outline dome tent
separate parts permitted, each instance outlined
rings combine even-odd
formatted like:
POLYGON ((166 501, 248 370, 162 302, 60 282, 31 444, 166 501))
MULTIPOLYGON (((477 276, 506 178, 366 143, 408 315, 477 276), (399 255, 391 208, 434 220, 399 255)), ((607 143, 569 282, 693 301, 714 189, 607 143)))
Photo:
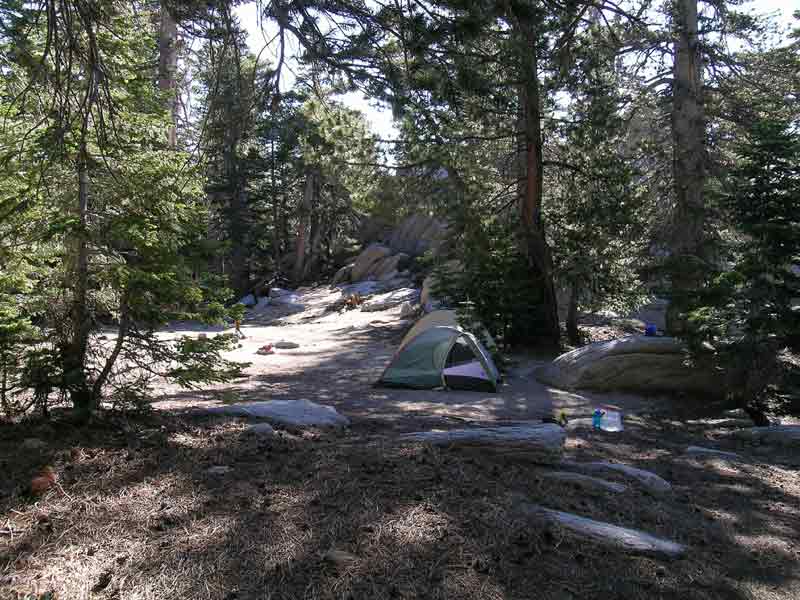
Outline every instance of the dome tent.
POLYGON ((452 325, 437 325, 433 318, 424 326, 412 330, 403 342, 381 377, 379 384, 391 387, 407 387, 421 389, 429 389, 442 386, 452 389, 496 392, 500 377, 499 372, 493 362, 490 355, 477 339, 472 334, 452 325))

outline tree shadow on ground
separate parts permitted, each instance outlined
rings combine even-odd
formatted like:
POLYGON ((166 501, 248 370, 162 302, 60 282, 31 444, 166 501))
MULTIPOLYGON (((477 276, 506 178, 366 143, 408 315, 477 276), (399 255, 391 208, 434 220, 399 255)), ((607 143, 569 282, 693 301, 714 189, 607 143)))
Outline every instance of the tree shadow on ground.
POLYGON ((355 426, 348 432, 283 433, 271 439, 249 435, 240 420, 155 416, 150 421, 129 421, 127 428, 75 429, 50 425, 47 448, 37 455, 20 451, 22 436, 48 434, 48 430, 3 428, 0 446, 9 482, 22 482, 42 464, 53 464, 61 475, 60 485, 38 499, 21 496, 3 482, 0 576, 6 589, 51 589, 68 598, 105 597, 242 599, 281 598, 705 598, 791 597, 798 587, 797 508, 800 491, 795 472, 785 466, 769 466, 746 452, 744 463, 690 460, 677 452, 691 435, 662 428, 656 420, 630 426, 617 437, 582 429, 571 436, 567 454, 576 459, 616 459, 655 471, 674 483, 674 495, 651 499, 633 484, 626 495, 587 492, 541 476, 544 468, 521 456, 491 455, 476 449, 440 449, 411 444, 355 426), (654 533, 689 546, 687 557, 671 561, 629 555, 578 539, 559 529, 519 518, 509 498, 519 493, 531 502, 654 533))

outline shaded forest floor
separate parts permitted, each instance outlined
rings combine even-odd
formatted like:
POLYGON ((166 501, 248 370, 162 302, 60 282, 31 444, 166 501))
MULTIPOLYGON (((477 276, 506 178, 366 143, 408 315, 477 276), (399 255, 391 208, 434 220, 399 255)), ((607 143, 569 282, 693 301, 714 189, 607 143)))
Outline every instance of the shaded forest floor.
POLYGON ((386 391, 371 387, 406 327, 394 312, 329 314, 306 311, 275 320, 249 320, 239 357, 251 360, 258 345, 283 339, 299 342, 299 349, 256 358, 246 380, 188 395, 166 388, 158 410, 144 418, 111 417, 81 430, 61 421, 0 427, 0 597, 158 599, 491 599, 676 598, 788 599, 800 597, 800 456, 729 439, 725 431, 697 421, 697 401, 612 395, 593 397, 548 390, 531 379, 537 358, 520 356, 500 394, 386 391), (575 417, 585 416, 593 403, 614 399, 628 414, 624 433, 595 432, 574 418, 568 430, 566 458, 614 460, 653 471, 671 482, 674 492, 656 499, 634 484, 623 494, 576 489, 573 484, 542 477, 549 469, 533 463, 524 452, 497 455, 470 449, 441 449, 399 441, 397 432, 459 426, 466 422, 505 422, 536 418, 562 408, 575 417), (272 438, 248 433, 242 419, 197 416, 185 408, 240 400, 300 397, 335 406, 353 420, 346 431, 284 430, 272 438), (655 534, 689 546, 686 557, 674 560, 631 555, 584 541, 557 527, 528 520, 514 507, 520 496, 534 503, 655 534), (740 453, 741 461, 690 458, 683 453, 688 445, 710 446, 740 453), (26 493, 32 477, 45 465, 53 466, 59 482, 38 498, 26 493))
POLYGON ((79 430, 59 423, 2 431, 3 480, 0 514, 0 597, 13 598, 13 592, 57 592, 57 598, 195 598, 199 599, 312 598, 681 598, 800 598, 800 486, 797 457, 769 455, 768 462, 754 448, 720 445, 743 453, 743 462, 683 457, 682 449, 715 434, 650 417, 633 418, 623 433, 613 434, 580 429, 569 432, 567 455, 580 460, 602 457, 653 470, 673 483, 674 494, 654 499, 633 486, 624 494, 590 492, 540 476, 544 469, 518 454, 511 457, 398 443, 391 429, 356 424, 346 432, 305 432, 264 439, 245 433, 241 421, 156 415, 146 420, 79 430), (653 533, 689 545, 687 557, 675 561, 632 556, 578 539, 560 529, 521 519, 514 510, 513 493, 546 506, 653 533), (32 474, 46 464, 54 466, 60 482, 38 500, 22 493, 32 474), (20 451, 24 435, 53 441, 39 452, 20 451))

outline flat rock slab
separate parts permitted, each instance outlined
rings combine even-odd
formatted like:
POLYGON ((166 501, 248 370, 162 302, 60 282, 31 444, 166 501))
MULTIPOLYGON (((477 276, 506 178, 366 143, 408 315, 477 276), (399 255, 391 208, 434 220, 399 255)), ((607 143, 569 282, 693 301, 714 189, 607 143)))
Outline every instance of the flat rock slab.
POLYGON ((201 409, 200 414, 232 416, 264 419, 277 424, 300 427, 306 426, 319 427, 344 427, 350 424, 350 419, 341 414, 333 407, 317 404, 308 400, 276 400, 247 403, 240 403, 201 409))
POLYGON ((752 441, 757 441, 764 444, 788 447, 800 447, 800 425, 774 425, 776 426, 757 427, 753 427, 736 431, 731 434, 734 438, 752 441))
POLYGON ((719 458, 733 460, 740 460, 741 458, 739 454, 713 449, 696 446, 690 446, 685 449, 685 454, 698 457, 702 457, 719 458))
POLYGON ((549 509, 530 503, 523 503, 518 506, 519 511, 529 518, 556 524, 582 537, 604 545, 616 548, 632 554, 677 558, 683 556, 686 552, 687 548, 683 545, 639 530, 627 528, 583 517, 570 513, 549 509))
POLYGON ((603 391, 625 390, 646 393, 659 392, 700 392, 707 396, 719 397, 723 389, 710 370, 686 367, 685 363, 686 351, 684 345, 677 339, 664 337, 628 336, 610 341, 594 343, 562 355, 536 372, 536 377, 545 384, 569 390, 584 389, 603 391))
POLYGON ((628 488, 626 485, 615 482, 611 482, 598 478, 578 473, 561 471, 549 472, 540 473, 543 477, 575 485, 584 489, 620 493, 625 492, 628 488))
POLYGON ((652 472, 622 464, 603 462, 600 461, 596 462, 580 463, 569 461, 565 461, 560 465, 570 470, 586 473, 618 473, 637 481, 643 486, 646 491, 655 496, 659 496, 667 494, 672 490, 670 483, 652 472))
POLYGON ((273 347, 277 349, 294 349, 299 348, 299 344, 294 342, 286 341, 278 341, 273 344, 273 347))
POLYGON ((405 302, 413 304, 417 303, 419 298, 419 290, 412 288, 404 288, 384 294, 380 294, 375 296, 361 306, 361 312, 373 312, 387 310, 399 306, 405 302))
POLYGON ((532 451, 551 462, 560 458, 566 434, 563 428, 554 424, 529 424, 527 425, 505 426, 437 431, 419 432, 403 435, 401 439, 428 443, 441 446, 454 445, 487 446, 502 449, 532 451))

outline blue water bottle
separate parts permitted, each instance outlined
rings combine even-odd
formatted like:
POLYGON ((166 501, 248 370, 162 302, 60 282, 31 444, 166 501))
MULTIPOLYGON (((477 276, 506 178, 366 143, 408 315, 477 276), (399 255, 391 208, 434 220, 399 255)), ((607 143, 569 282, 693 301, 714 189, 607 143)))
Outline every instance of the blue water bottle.
POLYGON ((606 414, 602 410, 598 408, 593 412, 592 419, 592 425, 594 429, 600 429, 603 415, 606 414))

